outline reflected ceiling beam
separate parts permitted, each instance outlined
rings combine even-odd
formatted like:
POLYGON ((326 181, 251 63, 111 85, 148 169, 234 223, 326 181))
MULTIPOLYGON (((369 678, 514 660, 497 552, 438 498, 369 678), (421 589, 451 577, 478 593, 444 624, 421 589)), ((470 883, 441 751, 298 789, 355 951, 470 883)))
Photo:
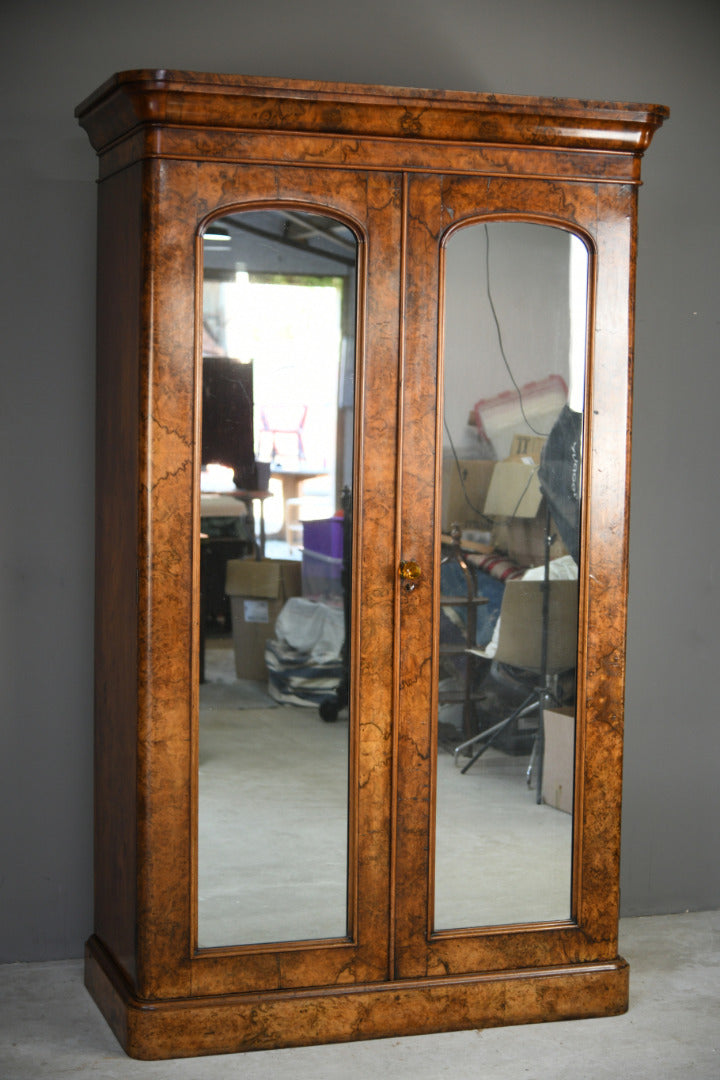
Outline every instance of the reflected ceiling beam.
MULTIPOLYGON (((354 268, 356 264, 355 258, 348 258, 342 255, 313 246, 305 242, 291 239, 285 235, 272 232, 246 223, 233 218, 225 218, 222 224, 272 242, 324 258, 347 267, 354 268)), ((335 241, 339 239, 335 237, 331 238, 335 241)))
POLYGON ((301 235, 309 236, 318 235, 324 237, 333 243, 347 250, 355 251, 356 246, 354 241, 345 239, 337 234, 335 230, 340 228, 347 232, 347 227, 339 223, 332 222, 327 228, 315 223, 322 221, 328 221, 329 219, 308 215, 296 214, 285 209, 282 214, 287 220, 296 224, 302 231, 301 235))

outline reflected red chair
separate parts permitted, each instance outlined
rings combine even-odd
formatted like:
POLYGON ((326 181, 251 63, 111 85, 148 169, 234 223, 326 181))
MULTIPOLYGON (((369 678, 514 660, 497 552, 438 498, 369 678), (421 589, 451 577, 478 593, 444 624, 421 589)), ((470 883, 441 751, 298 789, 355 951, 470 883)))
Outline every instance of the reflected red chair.
POLYGON ((264 436, 270 435, 271 439, 271 461, 279 456, 278 445, 282 446, 282 440, 294 440, 297 460, 305 460, 305 452, 302 433, 306 418, 308 409, 307 405, 273 405, 270 409, 261 409, 261 429, 258 436, 259 441, 258 456, 262 459, 266 459, 263 452, 264 446, 268 441, 264 436))

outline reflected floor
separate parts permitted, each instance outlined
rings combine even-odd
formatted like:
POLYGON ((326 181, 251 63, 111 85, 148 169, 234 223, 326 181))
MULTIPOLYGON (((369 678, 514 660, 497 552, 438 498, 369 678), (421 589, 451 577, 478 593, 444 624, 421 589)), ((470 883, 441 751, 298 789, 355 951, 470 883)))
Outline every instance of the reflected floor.
MULTIPOLYGON (((315 709, 275 705, 263 684, 234 680, 232 649, 210 646, 205 657, 208 681, 201 689, 199 857, 199 944, 206 947, 265 941, 339 937, 345 935, 347 754, 348 721, 324 724, 315 709)), ((438 830, 436 924, 438 928, 564 919, 569 915, 571 816, 545 805, 538 806, 524 779, 527 759, 491 749, 463 776, 449 753, 441 752, 438 763, 438 830)))
POLYGON ((199 816, 199 945, 206 946, 344 936, 346 932, 347 802, 347 723, 323 724, 314 708, 270 707, 201 710, 199 816))
MULTIPOLYGON (((526 785, 527 756, 511 756, 491 747, 463 776, 449 753, 439 753, 438 767, 435 926, 439 929, 481 925, 562 920, 570 917, 570 861, 572 830, 572 816, 536 801, 535 792, 526 785)), ((468 761, 460 758, 461 768, 468 761)))

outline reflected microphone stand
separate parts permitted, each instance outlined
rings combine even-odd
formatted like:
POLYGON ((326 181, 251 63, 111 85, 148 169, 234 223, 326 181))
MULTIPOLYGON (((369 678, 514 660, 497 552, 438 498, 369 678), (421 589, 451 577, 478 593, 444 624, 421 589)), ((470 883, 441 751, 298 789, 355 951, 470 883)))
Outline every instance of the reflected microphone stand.
POLYGON ((557 676, 550 676, 548 671, 550 579, 549 574, 550 552, 554 537, 551 531, 551 520, 550 507, 546 497, 545 535, 544 540, 544 574, 542 582, 542 617, 541 662, 541 683, 536 689, 538 716, 538 728, 534 740, 526 776, 528 787, 532 782, 533 772, 537 771, 536 796, 536 804, 542 803, 542 785, 543 777, 545 732, 544 727, 544 711, 553 704, 560 704, 557 692, 557 676))

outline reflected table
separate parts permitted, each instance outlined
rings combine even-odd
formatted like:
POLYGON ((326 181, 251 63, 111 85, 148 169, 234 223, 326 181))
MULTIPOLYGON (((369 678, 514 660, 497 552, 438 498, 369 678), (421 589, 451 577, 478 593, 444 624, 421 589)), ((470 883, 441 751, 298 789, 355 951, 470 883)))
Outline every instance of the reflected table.
POLYGON ((328 470, 323 468, 294 465, 286 467, 274 464, 271 467, 271 477, 282 479, 283 519, 286 543, 293 545, 292 531, 299 523, 300 484, 304 481, 326 475, 328 470))
POLYGON ((251 504, 256 501, 260 502, 259 525, 259 534, 256 538, 255 544, 256 548, 256 557, 259 561, 265 557, 265 546, 266 540, 264 510, 264 503, 267 498, 272 497, 273 493, 268 490, 261 490, 234 488, 230 490, 211 492, 202 491, 202 496, 220 496, 226 498, 231 498, 246 503, 251 504))

